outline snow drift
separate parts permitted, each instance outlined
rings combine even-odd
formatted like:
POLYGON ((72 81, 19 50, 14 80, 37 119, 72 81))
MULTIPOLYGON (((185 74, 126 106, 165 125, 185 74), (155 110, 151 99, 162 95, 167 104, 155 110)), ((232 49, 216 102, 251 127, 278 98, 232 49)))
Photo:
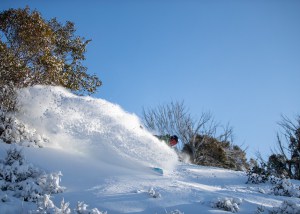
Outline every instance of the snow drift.
POLYGON ((167 170, 171 170, 175 165, 177 161, 176 153, 165 144, 157 139, 150 133, 143 128, 137 116, 126 112, 119 106, 101 99, 96 99, 89 97, 83 97, 77 96, 60 87, 52 87, 36 86, 20 90, 19 95, 20 104, 22 107, 21 112, 16 116, 20 121, 29 126, 36 129, 38 133, 42 133, 49 142, 42 146, 46 147, 59 148, 64 150, 68 150, 73 153, 75 152, 79 155, 89 157, 97 160, 101 163, 111 164, 128 168, 132 168, 150 166, 160 167, 167 170))

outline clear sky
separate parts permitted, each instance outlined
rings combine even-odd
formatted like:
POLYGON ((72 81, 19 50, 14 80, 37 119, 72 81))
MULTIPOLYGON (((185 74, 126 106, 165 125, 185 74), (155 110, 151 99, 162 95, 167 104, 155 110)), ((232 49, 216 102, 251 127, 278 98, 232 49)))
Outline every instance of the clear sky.
POLYGON ((46 19, 56 17, 62 22, 69 20, 75 23, 78 35, 92 40, 88 47, 86 65, 91 73, 96 73, 104 83, 95 96, 118 104, 127 111, 140 115, 143 107, 149 108, 175 101, 184 101, 192 115, 197 117, 203 112, 211 112, 216 120, 223 124, 229 123, 234 127, 235 143, 244 147, 248 146, 247 152, 250 158, 258 151, 266 155, 270 154, 270 149, 274 147, 281 113, 293 119, 300 113, 300 0, 294 0, 225 0, 118 0, 63 0, 40 0, 22 1, 1 0, 0 5, 1 10, 28 6, 41 12, 46 19))

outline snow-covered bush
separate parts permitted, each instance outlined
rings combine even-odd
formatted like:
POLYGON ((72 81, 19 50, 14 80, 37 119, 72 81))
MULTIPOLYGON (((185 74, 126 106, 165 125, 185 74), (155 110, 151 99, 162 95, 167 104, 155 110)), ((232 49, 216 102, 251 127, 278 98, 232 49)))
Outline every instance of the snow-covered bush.
POLYGON ((96 208, 91 209, 87 209, 88 205, 83 202, 78 202, 77 207, 74 211, 78 214, 107 214, 107 212, 102 212, 100 211, 96 208))
POLYGON ((166 210, 166 214, 184 214, 184 212, 180 212, 182 211, 176 209, 176 210, 168 212, 166 210))
POLYGON ((31 129, 27 127, 19 121, 11 114, 6 113, 0 110, 0 139, 4 142, 8 144, 16 143, 17 144, 24 146, 38 147, 42 147, 44 143, 48 142, 48 140, 44 137, 38 134, 35 129, 31 129))
POLYGON ((43 173, 44 174, 40 175, 37 181, 38 185, 42 188, 45 193, 52 194, 59 193, 63 192, 65 188, 60 186, 60 178, 62 175, 62 174, 59 170, 59 172, 47 174, 43 173))
POLYGON ((247 172, 248 179, 246 183, 251 183, 255 184, 266 183, 269 179, 269 175, 266 164, 262 163, 261 163, 259 167, 258 164, 255 165, 249 170, 247 172))
POLYGON ((256 211, 255 214, 260 214, 265 213, 265 209, 266 210, 264 206, 260 205, 262 206, 258 206, 256 211))
MULTIPOLYGON (((0 109, 1 109, 6 112, 12 112, 17 110, 18 108, 18 106, 16 88, 14 87, 14 83, 10 81, 8 82, 4 82, 4 76, 5 76, 3 68, 3 61, 0 66, 1 68, 0 74, 1 78, 0 83, 1 87, 0 92, 0 109)), ((5 74, 8 76, 11 77, 11 73, 9 72, 5 74)))
POLYGON ((255 184, 266 183, 268 181, 268 177, 265 175, 254 173, 247 172, 249 173, 247 173, 248 179, 246 183, 248 184, 250 183, 255 184))
POLYGON ((62 200, 60 208, 56 207, 53 202, 50 198, 51 196, 47 194, 43 194, 45 195, 38 197, 37 204, 37 210, 29 212, 31 213, 29 214, 71 214, 71 211, 69 207, 69 203, 65 203, 64 200, 62 200))
MULTIPOLYGON (((274 175, 270 176, 261 175, 253 173, 254 174, 250 175, 248 173, 248 179, 247 183, 256 183, 254 184, 264 183, 268 181, 273 185, 274 185, 271 190, 271 194, 272 193, 275 195, 285 196, 292 197, 296 197, 300 198, 300 186, 294 184, 288 179, 284 177, 280 178, 273 176, 274 175)), ((265 192, 264 190, 259 188, 259 192, 264 194, 265 192)))
POLYGON ((37 202, 37 210, 31 211, 30 210, 30 214, 70 214, 74 213, 78 214, 107 214, 107 212, 102 212, 97 209, 98 208, 91 209, 87 209, 88 205, 83 202, 78 202, 77 206, 74 210, 74 212, 69 208, 69 203, 64 201, 64 199, 62 200, 60 204, 60 208, 55 206, 55 205, 51 199, 50 200, 50 195, 44 194, 46 195, 41 196, 37 202))
POLYGON ((56 193, 63 192, 64 188, 59 186, 60 178, 62 175, 60 172, 47 174, 43 171, 35 167, 31 164, 26 163, 24 155, 23 156, 22 151, 13 146, 7 151, 7 155, 4 160, 0 160, 0 187, 2 191, 13 191, 13 194, 15 197, 22 198, 26 201, 35 201, 41 196, 45 194, 51 194, 56 193))
POLYGON ((273 175, 269 177, 269 179, 270 183, 274 185, 278 183, 278 181, 279 183, 281 179, 284 179, 284 177, 280 178, 276 177, 273 175))
POLYGON ((272 208, 274 209, 269 212, 271 214, 299 214, 300 212, 300 205, 294 202, 290 201, 283 201, 280 207, 276 208, 272 208))
POLYGON ((280 179, 272 189, 275 195, 285 196, 292 197, 296 197, 300 198, 300 187, 294 184, 288 179, 282 178, 284 179, 280 179))
POLYGON ((149 195, 154 198, 160 198, 161 196, 161 195, 157 190, 156 192, 152 186, 148 191, 149 195))
POLYGON ((226 198, 220 198, 216 201, 212 202, 211 205, 214 209, 215 208, 221 209, 226 211, 230 211, 234 213, 239 211, 239 205, 241 204, 242 200, 238 198, 230 198, 224 197, 226 198))
POLYGON ((0 201, 4 203, 7 202, 11 201, 10 200, 10 199, 6 193, 5 195, 4 195, 0 197, 0 201))

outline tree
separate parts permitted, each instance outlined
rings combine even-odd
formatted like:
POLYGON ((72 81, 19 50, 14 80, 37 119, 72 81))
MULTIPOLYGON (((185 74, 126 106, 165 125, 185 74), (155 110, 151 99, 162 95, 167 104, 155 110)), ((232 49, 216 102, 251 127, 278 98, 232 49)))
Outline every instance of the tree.
MULTIPOLYGON (((76 36, 74 23, 68 21, 64 24, 59 23, 56 18, 48 20, 43 19, 40 13, 36 10, 32 11, 27 7, 24 9, 9 9, 0 13, 0 87, 8 86, 16 88, 21 88, 38 84, 49 85, 57 85, 65 87, 77 94, 94 93, 98 87, 102 84, 98 77, 87 73, 87 68, 81 64, 85 59, 86 46, 92 40, 86 40, 82 37, 76 36)), ((1 101, 1 107, 5 104, 1 101)))
POLYGON ((277 134, 277 141, 279 150, 279 154, 275 156, 272 156, 272 164, 274 161, 279 168, 275 170, 280 171, 287 171, 289 177, 291 178, 300 180, 300 114, 294 121, 283 115, 280 122, 278 123, 281 128, 282 133, 281 135, 277 134), (285 139, 283 142, 282 138, 282 134, 285 139))
POLYGON ((173 134, 177 135, 183 144, 188 144, 193 137, 198 133, 209 135, 214 135, 217 126, 213 119, 211 114, 207 113, 203 113, 198 120, 194 119, 189 113, 185 106, 183 101, 181 102, 172 102, 166 105, 159 105, 158 107, 150 109, 143 109, 142 117, 145 125, 148 129, 162 136, 165 136, 169 134, 173 135, 173 134))
POLYGON ((160 105, 155 108, 144 110, 142 116, 145 127, 159 136, 166 136, 176 134, 183 145, 183 152, 187 153, 190 157, 191 162, 201 165, 220 166, 227 168, 235 169, 239 170, 246 167, 246 161, 245 152, 241 150, 238 146, 234 146, 231 144, 233 132, 232 128, 228 124, 219 134, 217 130, 222 127, 216 123, 210 113, 202 113, 199 119, 194 119, 189 112, 183 102, 172 102, 166 105, 160 105))

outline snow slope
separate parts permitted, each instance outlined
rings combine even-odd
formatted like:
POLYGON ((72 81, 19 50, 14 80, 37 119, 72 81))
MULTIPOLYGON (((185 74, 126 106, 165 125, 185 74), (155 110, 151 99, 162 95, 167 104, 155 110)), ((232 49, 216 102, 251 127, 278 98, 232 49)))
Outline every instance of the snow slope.
MULTIPOLYGON (((245 184, 247 178, 244 172, 238 172, 216 168, 204 167, 178 162, 176 154, 172 149, 155 138, 141 126, 141 122, 135 115, 127 113, 120 107, 104 100, 87 97, 78 97, 59 87, 38 87, 28 88, 20 92, 20 103, 23 107, 17 118, 30 128, 35 130, 49 140, 40 148, 27 147, 22 149, 28 161, 49 172, 61 171, 63 175, 61 183, 67 190, 63 193, 52 195, 52 199, 58 207, 63 198, 70 203, 70 207, 74 208, 78 201, 84 201, 91 208, 96 208, 109 214, 114 213, 224 213, 227 212, 213 206, 217 201, 236 202, 239 208, 239 213, 255 213, 258 206, 263 206, 265 210, 280 206, 285 199, 299 205, 300 199, 271 195, 271 184, 257 185, 245 184), (158 167, 163 168, 165 173, 163 176, 153 171, 150 167, 158 167)), ((0 202, 0 213, 27 213, 36 207, 31 203, 23 203, 19 200, 13 199, 6 203, 0 202)), ((1 144, 0 157, 1 159, 10 145, 1 144)), ((0 191, 0 196, 6 193, 0 191)))

